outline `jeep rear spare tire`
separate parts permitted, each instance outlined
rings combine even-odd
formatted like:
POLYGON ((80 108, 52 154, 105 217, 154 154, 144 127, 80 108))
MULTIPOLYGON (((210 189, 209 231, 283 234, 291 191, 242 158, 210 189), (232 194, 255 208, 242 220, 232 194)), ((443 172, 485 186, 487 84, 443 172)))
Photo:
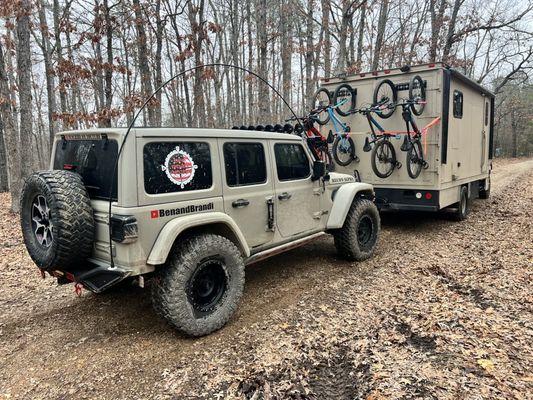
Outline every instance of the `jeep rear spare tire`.
POLYGON ((374 203, 367 199, 355 199, 352 204, 345 219, 344 226, 333 233, 335 245, 339 254, 346 259, 358 261, 366 260, 372 256, 376 247, 380 229, 380 219, 378 210, 374 203))
POLYGON ((67 270, 71 267, 80 267, 90 255, 92 250, 94 237, 94 225, 93 212, 88 194, 80 175, 69 171, 57 170, 37 172, 28 177, 24 183, 21 195, 20 214, 23 238, 29 254, 38 267, 44 270, 56 269, 61 270, 67 270))
POLYGON ((240 252, 234 243, 222 236, 211 234, 205 234, 192 237, 179 244, 165 266, 161 268, 152 285, 152 301, 155 311, 180 331, 192 336, 199 336, 206 335, 224 326, 236 310, 244 289, 245 275, 244 263, 240 252))

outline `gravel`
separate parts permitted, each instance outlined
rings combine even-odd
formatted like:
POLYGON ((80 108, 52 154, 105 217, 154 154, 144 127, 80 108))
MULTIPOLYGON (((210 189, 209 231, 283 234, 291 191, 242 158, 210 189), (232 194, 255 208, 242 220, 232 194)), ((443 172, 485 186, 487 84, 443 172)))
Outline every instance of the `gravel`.
POLYGON ((533 160, 501 160, 495 163, 492 198, 474 202, 469 219, 458 224, 443 214, 383 214, 383 231, 375 258, 361 263, 347 263, 337 257, 330 237, 247 268, 247 288, 237 314, 223 330, 197 340, 178 335, 152 312, 147 290, 126 287, 99 296, 86 292, 76 297, 72 285, 59 286, 49 277, 43 281, 23 247, 17 216, 8 212, 9 197, 0 193, 0 260, 2 273, 0 283, 0 398, 59 399, 155 398, 384 399, 530 398, 533 391, 532 304, 531 278, 533 262, 533 160))

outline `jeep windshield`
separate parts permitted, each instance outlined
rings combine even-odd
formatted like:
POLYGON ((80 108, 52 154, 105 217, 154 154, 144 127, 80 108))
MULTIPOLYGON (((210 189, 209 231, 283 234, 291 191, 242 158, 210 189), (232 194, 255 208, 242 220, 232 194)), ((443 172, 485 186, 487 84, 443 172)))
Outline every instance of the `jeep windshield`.
MULTIPOLYGON (((104 138, 98 139, 62 139, 57 142, 53 168, 72 171, 81 175, 86 188, 91 199, 109 199, 112 174, 115 164, 118 151, 118 144, 116 140, 104 138)), ((117 200, 117 179, 115 174, 114 183, 111 194, 113 200, 117 200)))

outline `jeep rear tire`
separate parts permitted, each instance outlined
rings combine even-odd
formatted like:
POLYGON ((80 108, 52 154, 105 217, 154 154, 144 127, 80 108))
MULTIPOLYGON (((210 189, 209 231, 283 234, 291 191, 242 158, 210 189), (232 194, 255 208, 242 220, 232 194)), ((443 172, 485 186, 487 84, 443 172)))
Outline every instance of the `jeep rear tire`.
POLYGON ((207 234, 193 237, 186 240, 176 248, 165 266, 161 268, 152 285, 152 302, 156 312, 178 330, 190 336, 203 336, 219 329, 226 324, 236 310, 243 293, 245 280, 245 269, 243 259, 239 250, 234 243, 224 237, 212 234, 207 234))
POLYGON ((350 260, 361 261, 370 258, 373 254, 376 247, 380 229, 380 217, 377 208, 373 202, 367 199, 356 199, 352 204, 350 209, 346 217, 343 227, 334 232, 334 241, 337 251, 341 256, 350 260))
POLYGON ((60 170, 50 170, 37 172, 28 177, 24 183, 21 195, 20 214, 23 237, 29 254, 38 267, 44 270, 49 270, 53 269, 66 270, 73 266, 79 267, 91 255, 94 237, 94 219, 89 197, 80 175, 72 172, 60 170))

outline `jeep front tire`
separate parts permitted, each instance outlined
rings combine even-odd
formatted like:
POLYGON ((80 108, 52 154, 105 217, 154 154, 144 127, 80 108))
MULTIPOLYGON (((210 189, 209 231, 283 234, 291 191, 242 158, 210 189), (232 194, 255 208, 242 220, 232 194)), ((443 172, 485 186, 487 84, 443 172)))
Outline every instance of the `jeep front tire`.
POLYGON ((236 310, 243 293, 245 278, 245 269, 243 259, 239 250, 234 243, 224 237, 212 234, 206 234, 192 237, 177 246, 168 261, 155 278, 152 287, 152 303, 157 313, 164 318, 179 331, 192 336, 203 336, 219 329, 226 324, 236 310))
POLYGON ((349 260, 358 261, 366 260, 372 256, 376 247, 380 229, 380 219, 378 210, 374 203, 367 199, 356 199, 352 204, 344 222, 343 227, 333 233, 335 246, 339 255, 349 260))

